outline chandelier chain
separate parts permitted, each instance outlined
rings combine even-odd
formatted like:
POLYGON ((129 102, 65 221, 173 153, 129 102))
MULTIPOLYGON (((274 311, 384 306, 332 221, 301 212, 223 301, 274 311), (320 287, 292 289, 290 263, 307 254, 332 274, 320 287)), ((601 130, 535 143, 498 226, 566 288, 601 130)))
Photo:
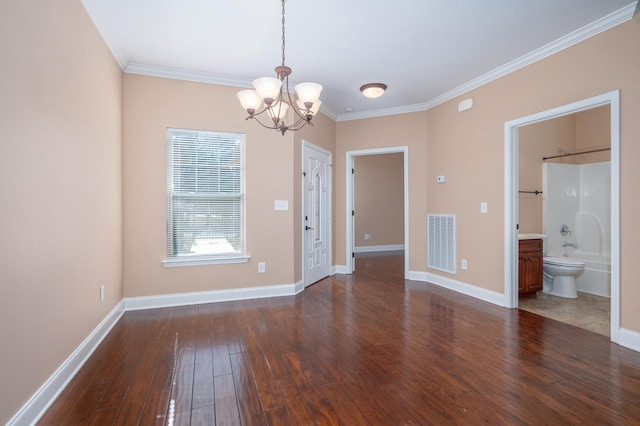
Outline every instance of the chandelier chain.
POLYGON ((287 0, 282 0, 282 66, 285 66, 285 1, 287 0))

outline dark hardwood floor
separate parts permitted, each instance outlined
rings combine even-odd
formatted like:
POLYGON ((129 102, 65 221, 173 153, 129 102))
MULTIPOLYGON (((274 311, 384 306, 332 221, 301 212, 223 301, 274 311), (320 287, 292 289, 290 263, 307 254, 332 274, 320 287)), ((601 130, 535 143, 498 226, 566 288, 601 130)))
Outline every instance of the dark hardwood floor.
POLYGON ((432 285, 402 280, 403 262, 402 254, 358 257, 354 276, 337 275, 315 283, 298 296, 127 312, 41 420, 41 425, 154 425, 303 425, 552 424, 640 424, 640 354, 610 343, 607 337, 523 311, 504 309, 432 285))

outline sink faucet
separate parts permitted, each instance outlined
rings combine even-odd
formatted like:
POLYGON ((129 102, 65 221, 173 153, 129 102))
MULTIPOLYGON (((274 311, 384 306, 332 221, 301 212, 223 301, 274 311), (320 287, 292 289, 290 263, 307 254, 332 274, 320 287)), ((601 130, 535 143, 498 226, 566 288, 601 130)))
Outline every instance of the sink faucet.
POLYGON ((579 247, 577 243, 571 243, 564 241, 562 244, 562 246, 566 248, 566 247, 570 246, 576 249, 580 248, 579 247))

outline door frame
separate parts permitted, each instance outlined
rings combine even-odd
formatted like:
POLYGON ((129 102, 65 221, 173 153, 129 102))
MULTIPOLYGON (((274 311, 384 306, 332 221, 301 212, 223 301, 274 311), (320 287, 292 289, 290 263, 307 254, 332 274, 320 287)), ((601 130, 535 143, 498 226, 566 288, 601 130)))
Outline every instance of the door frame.
MULTIPOLYGON (((302 142, 302 156, 301 161, 303 174, 305 171, 305 153, 307 149, 312 149, 323 153, 329 157, 329 166, 327 169, 327 201, 326 205, 327 211, 327 239, 327 256, 329 264, 329 275, 333 275, 333 224, 332 211, 333 205, 332 201, 333 173, 333 153, 308 141, 303 139, 302 142)), ((304 289, 311 284, 306 282, 306 252, 305 237, 306 233, 302 229, 302 260, 302 284, 304 289)), ((302 179, 301 192, 302 196, 301 215, 301 222, 304 226, 305 207, 306 199, 304 176, 302 174, 302 179)))
POLYGON ((510 308, 518 308, 518 269, 517 265, 518 253, 518 196, 519 160, 518 131, 520 127, 564 116, 605 105, 610 105, 611 139, 611 277, 611 316, 610 333, 612 342, 619 343, 620 337, 620 106, 619 102, 620 94, 618 90, 600 95, 509 121, 505 123, 505 185, 504 189, 505 199, 505 226, 504 230, 505 246, 504 292, 505 296, 505 305, 510 308))
POLYGON ((404 278, 407 279, 409 272, 409 253, 410 249, 409 238, 409 191, 408 146, 398 146, 396 147, 391 147, 371 149, 348 151, 346 153, 346 209, 345 213, 346 223, 346 254, 345 265, 346 273, 351 274, 355 269, 355 263, 353 259, 353 255, 355 235, 354 217, 352 213, 354 209, 354 176, 353 172, 355 157, 360 156, 375 155, 395 153, 403 153, 404 197, 404 260, 404 278))

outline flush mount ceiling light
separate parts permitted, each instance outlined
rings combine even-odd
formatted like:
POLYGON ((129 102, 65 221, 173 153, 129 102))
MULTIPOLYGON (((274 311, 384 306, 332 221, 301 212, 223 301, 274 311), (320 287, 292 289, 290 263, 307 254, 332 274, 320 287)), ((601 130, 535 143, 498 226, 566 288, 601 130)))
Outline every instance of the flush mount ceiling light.
POLYGON ((364 94, 363 95, 369 98, 376 98, 381 96, 385 91, 387 89, 387 85, 380 83, 370 83, 364 85, 360 87, 360 91, 364 94))
POLYGON ((297 96, 295 103, 291 95, 288 78, 292 71, 290 67, 285 66, 285 0, 282 0, 282 65, 275 67, 276 77, 264 77, 256 79, 253 83, 255 90, 244 90, 237 93, 238 97, 242 106, 249 115, 246 119, 255 119, 263 127, 279 131, 284 135, 287 130, 298 130, 307 124, 312 125, 311 120, 319 110, 321 103, 319 99, 323 86, 317 83, 309 82, 297 84, 294 89, 297 96), (293 124, 287 125, 284 121, 286 114, 289 109, 293 110, 295 120, 293 124), (265 113, 269 117, 268 124, 263 123, 258 117, 265 113))

